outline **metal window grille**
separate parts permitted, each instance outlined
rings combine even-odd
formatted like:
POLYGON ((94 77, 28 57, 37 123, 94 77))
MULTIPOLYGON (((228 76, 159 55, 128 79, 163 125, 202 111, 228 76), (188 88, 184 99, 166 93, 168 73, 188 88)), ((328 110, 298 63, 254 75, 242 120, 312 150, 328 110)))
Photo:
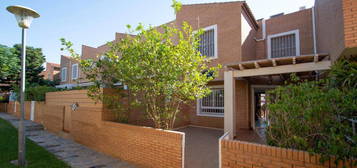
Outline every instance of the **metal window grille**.
POLYGON ((224 92, 223 88, 219 88, 221 89, 212 89, 212 91, 209 95, 205 97, 200 100, 200 113, 202 114, 219 115, 223 115, 224 113, 224 92))
POLYGON ((271 57, 274 58, 290 56, 296 56, 296 38, 295 34, 292 34, 288 35, 277 37, 271 39, 271 57))
POLYGON ((201 35, 200 36, 200 41, 199 50, 202 55, 209 57, 214 57, 215 55, 215 42, 214 29, 210 29, 212 30, 207 30, 201 35))
POLYGON ((78 77, 78 66, 79 65, 75 64, 73 65, 72 66, 72 79, 77 79, 78 77))
POLYGON ((67 79, 66 80, 67 74, 67 68, 62 68, 61 73, 61 79, 62 81, 66 81, 67 79))

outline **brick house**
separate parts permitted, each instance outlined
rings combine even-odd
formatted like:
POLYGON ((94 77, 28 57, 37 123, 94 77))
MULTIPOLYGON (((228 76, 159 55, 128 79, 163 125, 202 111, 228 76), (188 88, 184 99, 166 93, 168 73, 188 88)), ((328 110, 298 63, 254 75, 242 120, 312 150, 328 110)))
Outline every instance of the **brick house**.
MULTIPOLYGON (((303 8, 296 12, 271 16, 269 19, 256 19, 247 4, 241 1, 183 5, 181 11, 177 13, 176 19, 169 24, 181 25, 183 21, 187 21, 195 30, 200 28, 206 31, 201 37, 200 52, 205 55, 211 60, 210 65, 220 64, 224 66, 218 78, 208 84, 212 87, 212 94, 182 109, 185 119, 184 125, 192 125, 223 129, 232 137, 240 130, 257 130, 265 127, 262 121, 267 120, 264 109, 265 103, 265 92, 283 83, 292 72, 304 79, 312 79, 319 78, 340 57, 352 55, 357 53, 357 0, 316 0, 313 8, 305 9, 303 8)), ((84 85, 88 84, 83 78, 77 62, 66 56, 61 56, 61 86, 84 85)), ((97 59, 107 50, 109 46, 103 45, 96 48, 82 45, 82 58, 93 58, 97 59)), ((123 38, 126 34, 116 33, 114 42, 123 38)))
POLYGON ((60 64, 53 63, 47 62, 46 63, 46 67, 44 71, 39 74, 44 76, 43 77, 43 78, 49 80, 53 81, 55 80, 59 80, 60 78, 59 74, 60 72, 60 64))

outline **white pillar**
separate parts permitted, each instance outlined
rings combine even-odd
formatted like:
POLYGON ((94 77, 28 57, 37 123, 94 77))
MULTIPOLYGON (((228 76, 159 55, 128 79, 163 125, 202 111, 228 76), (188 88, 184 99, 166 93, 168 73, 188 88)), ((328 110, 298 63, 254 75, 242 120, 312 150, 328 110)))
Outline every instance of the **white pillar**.
POLYGON ((234 74, 233 71, 225 71, 224 74, 224 133, 229 132, 229 134, 228 135, 231 140, 236 134, 236 122, 235 105, 236 101, 235 100, 235 80, 233 74, 234 74))
POLYGON ((34 121, 35 111, 35 101, 31 101, 31 107, 30 120, 33 121, 34 121))

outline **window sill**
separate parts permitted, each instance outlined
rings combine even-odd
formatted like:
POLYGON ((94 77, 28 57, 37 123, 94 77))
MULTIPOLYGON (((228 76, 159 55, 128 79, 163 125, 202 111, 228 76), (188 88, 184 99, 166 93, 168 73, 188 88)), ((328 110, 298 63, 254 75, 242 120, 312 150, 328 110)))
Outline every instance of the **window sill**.
POLYGON ((223 115, 215 114, 202 113, 198 113, 197 116, 208 117, 212 117, 223 118, 224 117, 224 113, 223 115))

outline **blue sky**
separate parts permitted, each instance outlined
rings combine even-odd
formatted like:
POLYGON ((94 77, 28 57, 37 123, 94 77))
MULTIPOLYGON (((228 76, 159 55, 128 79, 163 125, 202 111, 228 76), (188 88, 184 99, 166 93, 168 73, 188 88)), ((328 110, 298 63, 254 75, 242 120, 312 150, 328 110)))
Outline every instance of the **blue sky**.
MULTIPOLYGON (((6 7, 12 5, 21 5, 29 7, 36 10, 41 14, 40 18, 34 20, 28 32, 28 45, 42 48, 48 62, 60 63, 60 55, 65 53, 60 51, 61 46, 58 38, 63 37, 71 41, 75 44, 74 48, 80 53, 80 46, 83 44, 96 47, 114 39, 115 32, 126 32, 126 25, 130 24, 134 26, 140 23, 147 25, 159 25, 173 20, 175 16, 171 7, 171 0, 0 0, 0 44, 11 46, 21 41, 21 30, 17 26, 14 16, 6 11, 6 7)), ((267 18, 272 15, 282 12, 288 13, 296 11, 302 6, 310 7, 314 5, 314 0, 246 0, 256 18, 267 18)), ((180 0, 184 4, 188 4, 214 2, 224 2, 228 0, 180 0)))

